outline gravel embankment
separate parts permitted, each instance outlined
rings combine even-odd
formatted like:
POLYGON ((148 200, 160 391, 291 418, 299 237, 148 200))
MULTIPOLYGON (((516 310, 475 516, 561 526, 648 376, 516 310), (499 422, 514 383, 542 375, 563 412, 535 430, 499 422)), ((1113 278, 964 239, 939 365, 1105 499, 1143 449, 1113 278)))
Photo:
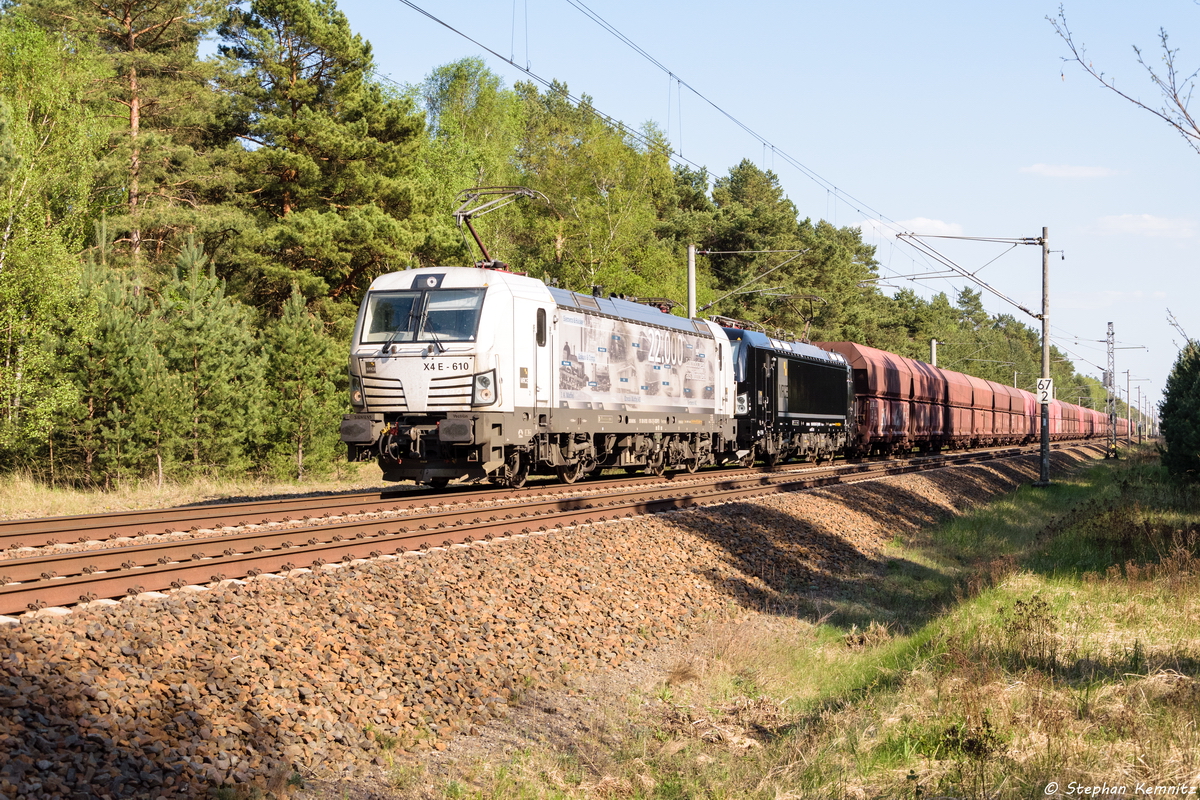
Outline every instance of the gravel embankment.
MULTIPOLYGON (((853 576, 877 570, 881 548, 894 537, 1037 477, 1035 460, 878 481, 453 549, 279 579, 261 578, 236 586, 78 611, 66 617, 23 618, 20 625, 0 626, 0 797, 203 797, 222 785, 279 789, 291 774, 352 773, 382 762, 382 742, 419 754, 498 715, 528 688, 639 657, 646 649, 688 635, 698 621, 738 605, 766 610, 796 591, 817 596, 849 592, 853 576)), ((1060 468, 1095 453, 1055 456, 1060 468)))

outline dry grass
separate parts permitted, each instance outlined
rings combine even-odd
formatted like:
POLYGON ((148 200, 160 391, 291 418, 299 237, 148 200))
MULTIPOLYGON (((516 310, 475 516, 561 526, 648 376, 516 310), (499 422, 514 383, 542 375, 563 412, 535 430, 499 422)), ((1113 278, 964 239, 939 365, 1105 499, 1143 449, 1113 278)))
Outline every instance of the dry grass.
POLYGON ((153 482, 129 483, 107 492, 50 486, 22 475, 9 475, 0 480, 0 518, 7 519, 86 514, 148 508, 166 508, 182 505, 314 493, 354 491, 384 486, 378 466, 372 464, 342 464, 336 474, 320 481, 282 482, 251 479, 199 479, 186 483, 167 482, 160 488, 153 482))

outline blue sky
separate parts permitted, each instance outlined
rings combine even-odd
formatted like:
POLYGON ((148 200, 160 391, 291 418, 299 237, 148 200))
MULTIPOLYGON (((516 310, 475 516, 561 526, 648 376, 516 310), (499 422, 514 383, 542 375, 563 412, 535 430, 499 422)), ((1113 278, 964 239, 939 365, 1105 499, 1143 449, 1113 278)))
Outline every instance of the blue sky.
MULTIPOLYGON (((561 80, 577 95, 588 93, 599 110, 634 127, 651 120, 668 133, 678 153, 720 177, 744 157, 775 171, 801 215, 864 228, 888 277, 931 270, 930 263, 893 235, 893 230, 992 237, 1036 237, 1048 226, 1051 256, 1051 340, 1075 355, 1078 370, 1098 377, 1107 357, 1101 342, 1112 320, 1119 346, 1150 348, 1117 350, 1119 383, 1131 369, 1132 387, 1157 401, 1182 339, 1166 320, 1168 307, 1189 335, 1200 338, 1200 211, 1195 197, 1200 158, 1169 126, 1123 100, 1062 57, 1069 53, 1045 17, 1058 15, 1058 2, 961 3, 830 2, 650 3, 625 0, 580 0, 704 97, 700 98, 592 21, 567 0, 507 0, 503 2, 412 0, 417 6, 543 78, 561 80), (718 105, 770 144, 765 146, 706 102, 718 105), (882 214, 891 228, 871 223, 882 214)), ((1071 29, 1094 63, 1128 92, 1156 106, 1159 98, 1131 48, 1137 44, 1152 65, 1160 65, 1159 28, 1166 28, 1187 74, 1200 66, 1200 7, 1190 0, 1147 0, 1141 3, 1070 0, 1063 4, 1071 29)), ((466 56, 480 56, 510 85, 526 77, 517 69, 396 0, 339 0, 354 29, 372 42, 379 70, 400 83, 417 83, 436 67, 466 56)), ((970 271, 989 263, 979 276, 1027 308, 1041 308, 1040 248, 940 241, 934 245, 970 271)), ((887 284, 912 288, 925 296, 962 287, 963 280, 891 278, 887 284)), ((984 301, 991 312, 1011 312, 1037 328, 1040 323, 990 295, 984 301)))

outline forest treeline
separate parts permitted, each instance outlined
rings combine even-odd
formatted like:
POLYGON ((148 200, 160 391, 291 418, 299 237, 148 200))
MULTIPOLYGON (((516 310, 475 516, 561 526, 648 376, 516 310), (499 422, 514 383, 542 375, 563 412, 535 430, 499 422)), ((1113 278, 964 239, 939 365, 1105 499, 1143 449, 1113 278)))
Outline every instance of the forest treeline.
MULTIPOLYGON (((672 164, 667 138, 651 123, 632 131, 570 100, 566 86, 506 85, 479 60, 466 57, 400 86, 376 74, 370 43, 354 33, 332 0, 258 0, 237 6, 218 0, 14 0, 0 14, 0 473, 20 470, 44 479, 90 485, 251 471, 282 477, 327 472, 341 455, 336 429, 346 401, 346 352, 357 305, 373 277, 418 265, 472 265, 480 256, 451 218, 461 191, 480 185, 522 185, 540 192, 546 200, 523 200, 475 222, 492 255, 516 269, 576 290, 685 300, 686 245, 724 254, 700 257, 700 305, 718 300, 791 255, 728 251, 805 251, 748 293, 734 293, 708 310, 815 340, 853 340, 927 360, 930 339, 940 339, 939 365, 1029 388, 1041 364, 1037 332, 1009 315, 989 316, 974 290, 926 300, 907 290, 890 297, 878 289, 875 253, 859 230, 805 217, 783 193, 777 176, 745 159, 720 176, 672 164)), ((1054 375, 1060 398, 1102 408, 1103 389, 1055 351, 1054 375)))

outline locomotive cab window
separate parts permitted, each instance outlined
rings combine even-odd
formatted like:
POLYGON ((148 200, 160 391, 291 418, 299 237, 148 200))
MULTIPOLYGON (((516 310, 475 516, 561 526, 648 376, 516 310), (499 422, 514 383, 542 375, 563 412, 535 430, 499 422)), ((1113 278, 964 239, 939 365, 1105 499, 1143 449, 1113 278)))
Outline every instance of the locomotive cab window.
POLYGON ((546 328, 547 316, 545 308, 538 308, 536 312, 536 344, 540 347, 546 345, 547 341, 547 326, 546 328))
POLYGON ((379 291, 370 293, 364 306, 361 342, 365 344, 396 342, 459 342, 475 340, 485 289, 481 288, 464 289, 433 289, 426 291, 379 291))

